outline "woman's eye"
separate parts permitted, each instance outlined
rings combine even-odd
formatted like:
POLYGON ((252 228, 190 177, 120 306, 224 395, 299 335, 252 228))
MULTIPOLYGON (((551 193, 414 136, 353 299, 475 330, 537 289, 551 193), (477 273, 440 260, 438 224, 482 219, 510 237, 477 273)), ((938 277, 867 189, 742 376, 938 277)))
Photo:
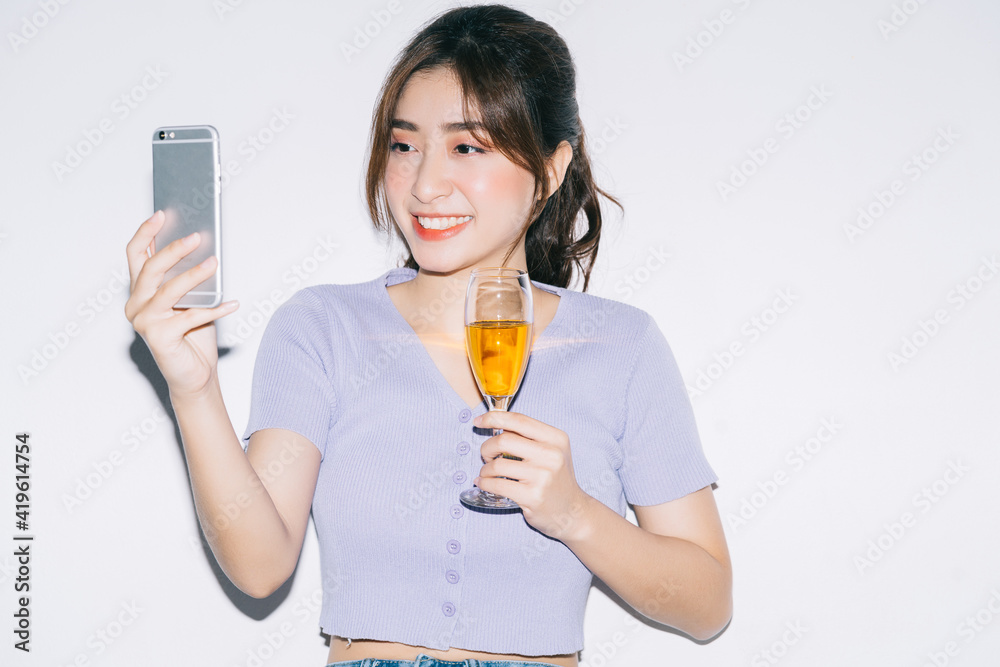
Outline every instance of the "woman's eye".
POLYGON ((481 148, 467 144, 459 144, 455 149, 461 154, 484 153, 486 152, 481 148))
POLYGON ((407 153, 412 152, 412 146, 408 144, 401 142, 392 142, 390 145, 390 151, 393 152, 407 153))

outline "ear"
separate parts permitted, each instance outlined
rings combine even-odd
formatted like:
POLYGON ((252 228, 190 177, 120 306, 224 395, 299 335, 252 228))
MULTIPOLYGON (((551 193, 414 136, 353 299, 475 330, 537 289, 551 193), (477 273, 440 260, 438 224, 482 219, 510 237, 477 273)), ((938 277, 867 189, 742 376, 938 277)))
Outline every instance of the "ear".
POLYGON ((566 171, 573 155, 573 150, 571 146, 567 141, 563 140, 557 147, 548 161, 547 167, 548 181, 548 191, 550 196, 556 192, 565 178, 566 171))

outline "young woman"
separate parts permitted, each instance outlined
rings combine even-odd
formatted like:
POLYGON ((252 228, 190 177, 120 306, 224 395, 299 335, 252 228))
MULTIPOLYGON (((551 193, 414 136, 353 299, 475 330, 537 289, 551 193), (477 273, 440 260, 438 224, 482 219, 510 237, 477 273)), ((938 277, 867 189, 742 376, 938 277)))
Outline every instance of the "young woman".
POLYGON ((164 283, 164 272, 198 245, 194 237, 153 249, 162 212, 145 221, 127 246, 132 290, 125 313, 149 346, 167 382, 185 447, 199 518, 221 566, 236 585, 252 596, 266 597, 287 580, 297 563, 311 509, 319 537, 324 587, 321 626, 331 637, 329 662, 341 665, 389 664, 574 665, 583 646, 583 614, 593 575, 598 577, 640 613, 703 640, 720 632, 731 616, 731 568, 711 484, 716 478, 702 453, 685 389, 666 343, 650 316, 634 308, 567 289, 575 277, 586 284, 598 248, 601 215, 577 108, 573 65, 564 41, 550 27, 506 6, 451 9, 422 30, 402 52, 386 79, 374 114, 367 181, 367 200, 376 226, 401 234, 408 252, 404 266, 365 284, 304 288, 275 312, 263 336, 254 372, 251 416, 241 444, 226 413, 218 381, 214 320, 235 311, 235 301, 209 310, 174 310, 173 304, 214 270, 214 259, 164 283), (527 270, 534 281, 534 343, 528 370, 509 413, 487 412, 464 351, 463 292, 473 268, 502 265, 527 270), (504 514, 476 512, 458 503, 459 492, 473 485, 515 500, 522 511, 504 514), (234 520, 221 520, 235 499, 243 512, 234 520), (633 505, 639 526, 625 520, 626 502, 633 505))

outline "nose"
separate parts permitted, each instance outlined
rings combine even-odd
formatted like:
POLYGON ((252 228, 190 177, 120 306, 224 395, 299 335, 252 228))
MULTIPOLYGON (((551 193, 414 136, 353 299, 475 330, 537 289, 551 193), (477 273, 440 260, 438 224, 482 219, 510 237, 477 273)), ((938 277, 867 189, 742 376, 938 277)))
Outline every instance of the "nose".
POLYGON ((452 190, 452 185, 449 178, 447 161, 445 157, 435 150, 424 155, 416 167, 416 172, 411 189, 411 194, 422 203, 430 203, 436 198, 450 194, 452 190))

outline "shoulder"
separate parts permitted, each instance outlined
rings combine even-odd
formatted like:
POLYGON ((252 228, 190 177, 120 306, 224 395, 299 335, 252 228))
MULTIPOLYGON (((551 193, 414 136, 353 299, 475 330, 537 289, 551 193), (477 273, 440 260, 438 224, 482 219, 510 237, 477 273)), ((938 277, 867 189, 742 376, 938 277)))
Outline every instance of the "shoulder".
POLYGON ((394 273, 390 271, 381 276, 365 282, 349 284, 323 284, 301 288, 277 307, 267 322, 266 329, 274 334, 284 334, 299 338, 311 338, 349 335, 361 326, 379 321, 378 313, 385 311, 380 306, 380 298, 384 300, 386 280, 394 273))
POLYGON ((649 313, 637 307, 608 298, 562 288, 548 288, 556 292, 562 298, 560 326, 569 328, 567 333, 588 336, 593 332, 606 342, 631 347, 638 345, 653 330, 659 331, 655 320, 649 313))
POLYGON ((379 303, 384 295, 386 286, 400 270, 396 269, 389 271, 374 279, 359 283, 341 284, 322 284, 301 288, 286 301, 279 306, 278 311, 292 311, 303 314, 310 313, 318 314, 323 313, 329 316, 336 316, 338 312, 357 310, 370 313, 372 308, 379 303))
POLYGON ((653 317, 639 308, 607 298, 566 289, 542 287, 560 295, 559 309, 554 319, 535 342, 533 351, 561 365, 562 370, 572 369, 588 377, 600 378, 601 383, 627 382, 637 366, 651 357, 663 357, 667 349, 653 317))

